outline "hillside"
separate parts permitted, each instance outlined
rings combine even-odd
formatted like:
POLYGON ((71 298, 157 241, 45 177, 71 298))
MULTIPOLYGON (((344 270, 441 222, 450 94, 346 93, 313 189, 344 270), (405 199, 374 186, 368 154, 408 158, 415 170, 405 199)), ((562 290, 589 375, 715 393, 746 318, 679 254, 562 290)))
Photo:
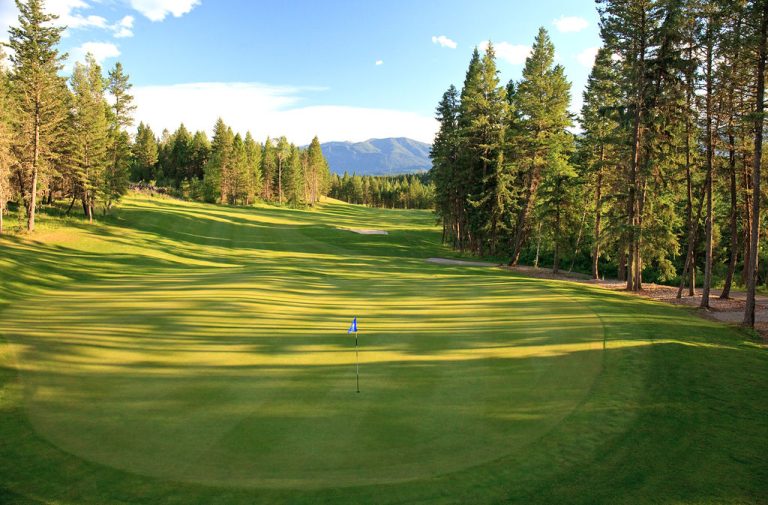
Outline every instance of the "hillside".
POLYGON ((429 157, 431 145, 411 139, 402 137, 398 138, 370 139, 364 142, 329 142, 321 144, 322 151, 330 166, 331 171, 340 175, 345 172, 363 175, 395 175, 426 171, 431 168, 431 161, 429 157))

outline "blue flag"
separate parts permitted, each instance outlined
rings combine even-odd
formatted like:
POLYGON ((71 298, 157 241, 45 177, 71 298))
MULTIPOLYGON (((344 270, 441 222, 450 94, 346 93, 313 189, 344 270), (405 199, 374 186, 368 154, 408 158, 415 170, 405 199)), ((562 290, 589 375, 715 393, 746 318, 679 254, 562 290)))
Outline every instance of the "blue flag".
POLYGON ((356 332, 358 331, 357 326, 357 321, 356 317, 354 317, 350 327, 348 330, 348 333, 356 332))

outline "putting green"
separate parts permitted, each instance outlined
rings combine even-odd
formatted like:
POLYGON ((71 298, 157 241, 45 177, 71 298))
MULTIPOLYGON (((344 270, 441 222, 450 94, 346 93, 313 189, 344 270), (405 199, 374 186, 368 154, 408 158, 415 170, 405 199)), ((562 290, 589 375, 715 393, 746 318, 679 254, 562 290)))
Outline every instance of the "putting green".
MULTIPOLYGON (((17 240, 8 244, 19 265, 4 265, 13 299, 2 312, 5 347, 19 376, 21 402, 34 435, 78 461, 162 482, 236 489, 302 490, 309 497, 322 490, 426 482, 449 475, 487 474, 515 459, 549 458, 543 465, 573 465, 580 443, 598 446, 618 433, 628 433, 637 414, 623 411, 641 405, 654 348, 728 330, 673 309, 573 285, 517 277, 496 268, 435 265, 423 260, 445 254, 429 213, 384 211, 333 203, 316 212, 271 208, 235 209, 132 196, 108 224, 54 230, 34 241, 17 240), (360 327, 360 394, 356 393, 354 338, 345 332, 355 315, 360 327), (339 227, 384 229, 389 235, 355 235, 339 227), (600 431, 573 430, 586 412, 600 431), (618 389, 604 394, 605 405, 593 403, 607 383, 618 389)), ((17 483, 14 492, 28 493, 17 483)))

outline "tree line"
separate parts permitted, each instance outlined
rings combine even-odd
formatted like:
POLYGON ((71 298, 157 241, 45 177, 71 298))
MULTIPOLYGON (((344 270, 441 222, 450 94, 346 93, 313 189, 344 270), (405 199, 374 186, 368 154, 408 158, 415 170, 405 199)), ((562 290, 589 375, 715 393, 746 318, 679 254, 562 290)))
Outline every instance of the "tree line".
POLYGON ((350 176, 346 172, 341 176, 334 173, 331 177, 329 196, 351 203, 383 208, 420 209, 434 209, 434 185, 430 180, 428 174, 420 174, 389 176, 373 176, 369 175, 361 176, 354 174, 350 176))
POLYGON ((218 203, 248 205, 259 199, 283 204, 302 205, 313 205, 329 192, 330 172, 317 137, 304 149, 290 143, 284 136, 274 141, 268 137, 263 144, 255 141, 249 131, 243 136, 235 132, 219 118, 213 129, 213 137, 210 141, 205 132, 197 131, 193 136, 182 123, 172 135, 165 129, 158 140, 148 125, 139 123, 133 150, 132 180, 153 183, 173 188, 184 197, 218 203))
MULTIPOLYGON (((27 230, 34 231, 37 208, 44 203, 51 204, 55 198, 71 198, 68 213, 79 200, 87 218, 92 222, 97 202, 107 211, 128 188, 128 167, 130 156, 130 137, 125 129, 131 124, 132 100, 128 78, 119 62, 104 76, 101 68, 91 55, 75 64, 70 79, 60 76, 65 56, 57 48, 64 28, 51 24, 57 17, 46 13, 40 0, 16 3, 20 13, 18 25, 9 28, 10 69, 0 68, 0 233, 3 227, 3 215, 9 200, 15 200, 25 209, 27 230)), ((6 58, 0 54, 0 62, 6 58)))
POLYGON ((584 94, 577 135, 568 132, 574 120, 568 112, 571 88, 560 65, 555 64, 554 48, 545 29, 540 29, 519 81, 500 85, 492 44, 482 55, 474 50, 461 92, 451 85, 436 108, 440 127, 432 151, 437 210, 447 239, 454 247, 479 254, 506 255, 511 265, 548 259, 557 273, 562 261, 587 265, 595 278, 605 271, 626 282, 628 290, 641 290, 644 279, 680 282, 678 295, 702 285, 702 307, 708 307, 712 285, 718 278, 723 284, 722 298, 728 298, 733 283, 745 284, 748 296, 744 324, 754 324, 754 297, 760 250, 764 192, 761 188, 762 139, 764 126, 766 38, 768 22, 768 0, 597 0, 603 46, 598 52, 584 94))
POLYGON ((329 189, 330 173, 316 137, 305 150, 290 144, 285 137, 258 144, 250 134, 237 134, 220 119, 215 123, 213 138, 209 141, 204 131, 192 134, 182 125, 171 135, 165 130, 158 140, 148 125, 140 123, 134 137, 129 133, 135 109, 129 78, 119 61, 106 75, 90 53, 83 62, 75 63, 69 79, 61 75, 66 56, 57 48, 65 28, 55 25, 57 17, 46 12, 43 0, 16 1, 19 12, 18 24, 9 28, 9 68, 2 67, 6 54, 0 45, 0 234, 8 202, 17 202, 25 214, 27 231, 34 231, 36 212, 42 206, 66 199, 68 215, 78 201, 89 221, 93 221, 98 206, 106 214, 128 190, 130 181, 150 181, 170 186, 181 196, 225 204, 251 204, 255 199, 300 205, 316 203, 329 189))

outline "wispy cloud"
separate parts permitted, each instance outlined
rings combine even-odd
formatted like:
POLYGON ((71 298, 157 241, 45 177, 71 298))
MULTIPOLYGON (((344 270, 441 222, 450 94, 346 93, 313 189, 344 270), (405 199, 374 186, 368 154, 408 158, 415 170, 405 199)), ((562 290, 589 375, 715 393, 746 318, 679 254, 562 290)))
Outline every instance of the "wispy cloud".
POLYGON ((432 36, 431 40, 433 44, 437 44, 443 47, 447 47, 453 49, 457 48, 457 43, 451 39, 444 35, 438 36, 432 36))
POLYGON ((169 15, 176 17, 180 17, 190 12, 196 6, 200 4, 200 0, 129 0, 132 8, 133 8, 152 21, 162 21, 169 15))
MULTIPOLYGON (((517 44, 517 45, 505 42, 492 43, 497 57, 511 64, 523 64, 531 52, 531 46, 517 44)), ((479 48, 484 51, 488 48, 488 41, 484 41, 479 44, 479 48)))
POLYGON ((74 66, 74 62, 80 62, 84 61, 85 57, 88 53, 92 54, 97 63, 101 65, 108 59, 117 57, 121 54, 119 48, 114 44, 110 42, 87 42, 70 51, 66 67, 67 70, 71 70, 74 66))
POLYGON ((591 69, 594 64, 595 59, 599 49, 599 47, 589 47, 578 53, 576 56, 577 61, 583 66, 587 68, 591 69))
POLYGON ((580 32, 589 26, 589 22, 585 19, 577 16, 561 16, 560 18, 553 20, 553 23, 560 32, 568 33, 569 32, 580 32))
POLYGON ((267 85, 259 83, 208 82, 157 86, 136 86, 132 90, 137 108, 135 122, 142 121, 150 125, 157 134, 164 129, 174 131, 182 121, 190 130, 210 131, 219 116, 237 132, 250 131, 258 139, 285 135, 296 144, 306 144, 317 134, 322 141, 338 140, 361 141, 370 138, 404 136, 432 143, 438 123, 431 117, 404 111, 331 105, 307 106, 300 105, 311 88, 267 85))
POLYGON ((111 27, 114 33, 114 38, 125 38, 134 36, 133 31, 134 17, 130 15, 127 15, 120 20, 111 27))
POLYGON ((384 61, 380 59, 375 61, 375 65, 378 66, 383 65, 384 61))

